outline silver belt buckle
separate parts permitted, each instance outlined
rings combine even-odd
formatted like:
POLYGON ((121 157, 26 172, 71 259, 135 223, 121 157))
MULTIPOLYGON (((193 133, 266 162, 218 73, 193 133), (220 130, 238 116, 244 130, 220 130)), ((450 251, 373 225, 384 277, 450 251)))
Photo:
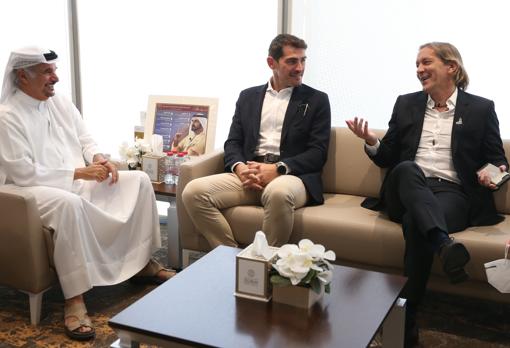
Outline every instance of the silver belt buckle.
POLYGON ((279 156, 271 153, 266 153, 264 156, 264 163, 275 163, 279 161, 279 156))

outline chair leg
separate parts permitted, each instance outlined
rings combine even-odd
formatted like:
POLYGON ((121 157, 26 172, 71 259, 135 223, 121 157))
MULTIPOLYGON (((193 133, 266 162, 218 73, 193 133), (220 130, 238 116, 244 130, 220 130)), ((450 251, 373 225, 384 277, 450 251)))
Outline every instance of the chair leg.
POLYGON ((49 288, 37 293, 33 293, 25 291, 21 291, 29 296, 30 319, 31 324, 35 326, 39 325, 41 315, 42 301, 43 295, 49 288))
POLYGON ((41 311, 42 303, 43 292, 36 294, 29 293, 29 300, 30 312, 31 324, 35 326, 39 325, 41 315, 41 311))

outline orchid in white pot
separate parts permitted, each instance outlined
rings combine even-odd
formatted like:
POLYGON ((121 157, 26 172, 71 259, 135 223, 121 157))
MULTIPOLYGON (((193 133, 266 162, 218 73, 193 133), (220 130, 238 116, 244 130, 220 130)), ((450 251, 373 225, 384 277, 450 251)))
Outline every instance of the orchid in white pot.
POLYGON ((276 259, 272 265, 273 269, 270 280, 274 286, 283 286, 294 285, 308 287, 318 294, 323 290, 328 294, 330 291, 330 285, 333 273, 333 267, 329 261, 334 261, 336 257, 335 253, 330 250, 326 251, 324 246, 320 244, 315 244, 308 239, 303 239, 297 245, 293 244, 288 244, 284 245, 278 250, 276 259))

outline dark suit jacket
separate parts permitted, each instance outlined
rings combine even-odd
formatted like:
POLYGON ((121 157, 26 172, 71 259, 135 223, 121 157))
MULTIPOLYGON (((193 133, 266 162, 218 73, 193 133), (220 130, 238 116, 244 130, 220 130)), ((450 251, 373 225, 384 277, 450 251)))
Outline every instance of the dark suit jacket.
MULTIPOLYGON (((484 98, 469 94, 459 89, 456 103, 452 133, 452 157, 454 167, 471 204, 470 221, 471 225, 488 225, 498 223, 502 219, 497 215, 491 191, 478 183, 476 171, 488 162, 492 163, 497 166, 504 164, 508 167, 499 131, 499 125, 493 102, 484 98)), ((380 167, 393 168, 396 164, 407 160, 414 161, 421 136, 428 95, 422 91, 410 94, 399 96, 395 104, 387 133, 381 141, 380 147, 376 155, 372 157, 373 162, 380 167)), ((386 184, 384 182, 381 189, 381 197, 383 197, 386 184)))
MULTIPOLYGON (((322 204, 324 200, 321 176, 322 168, 326 161, 329 142, 331 124, 331 116, 329 100, 327 94, 305 85, 302 85, 294 88, 284 119, 281 137, 280 148, 281 160, 290 167, 291 173, 302 180, 310 196, 309 204, 322 204)), ((267 89, 267 85, 252 87, 241 92, 237 102, 228 138, 224 144, 225 156, 225 171, 230 172, 233 164, 254 159, 256 146, 258 145, 263 101, 267 89)))

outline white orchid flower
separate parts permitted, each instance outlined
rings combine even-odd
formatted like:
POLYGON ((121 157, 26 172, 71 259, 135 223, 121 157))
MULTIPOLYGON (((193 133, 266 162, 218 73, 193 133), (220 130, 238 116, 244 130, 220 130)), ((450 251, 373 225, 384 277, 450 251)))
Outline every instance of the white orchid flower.
POLYGON ((328 250, 328 251, 324 253, 323 258, 327 260, 334 261, 336 260, 336 255, 334 251, 328 250))
POLYGON ((308 239, 303 239, 298 243, 299 249, 303 252, 309 252, 310 250, 314 245, 314 243, 308 239))
POLYGON ((152 152, 152 150, 151 145, 147 143, 143 143, 141 147, 141 150, 143 154, 152 152))
POLYGON ((295 254, 299 252, 299 248, 296 245, 292 244, 286 244, 281 247, 280 248, 277 253, 279 258, 283 259, 288 257, 289 256, 295 254))
POLYGON ((288 262, 290 267, 293 272, 300 273, 308 273, 312 265, 312 258, 307 254, 300 253, 291 256, 288 258, 288 262))
POLYGON ((329 270, 322 272, 317 275, 318 279, 323 283, 325 284, 329 284, 331 282, 333 274, 333 272, 329 270))
POLYGON ((333 276, 332 267, 328 260, 333 261, 337 258, 335 254, 332 250, 327 251, 323 245, 319 244, 314 244, 310 239, 302 239, 297 245, 293 244, 287 244, 281 247, 277 252, 278 258, 276 262, 273 266, 281 276, 287 278, 294 285, 301 283, 311 270, 315 270, 317 279, 318 278, 322 285, 326 285, 330 283, 333 276))

